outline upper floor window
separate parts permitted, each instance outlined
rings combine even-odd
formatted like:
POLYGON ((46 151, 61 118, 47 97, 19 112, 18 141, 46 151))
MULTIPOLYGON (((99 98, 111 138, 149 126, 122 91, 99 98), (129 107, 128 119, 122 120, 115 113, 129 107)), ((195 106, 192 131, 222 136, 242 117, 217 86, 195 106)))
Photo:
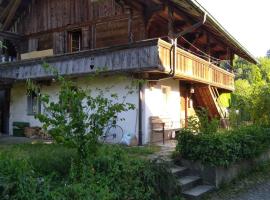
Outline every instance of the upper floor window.
POLYGON ((69 52, 77 52, 81 50, 82 44, 82 31, 80 30, 73 30, 75 31, 71 31, 67 34, 69 35, 69 40, 68 44, 69 48, 69 52))

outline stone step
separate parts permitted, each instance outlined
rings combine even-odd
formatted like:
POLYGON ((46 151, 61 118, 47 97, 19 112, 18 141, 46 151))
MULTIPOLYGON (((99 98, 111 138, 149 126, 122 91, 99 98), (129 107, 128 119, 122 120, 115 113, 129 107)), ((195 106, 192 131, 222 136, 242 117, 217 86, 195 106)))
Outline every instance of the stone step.
POLYGON ((200 177, 196 176, 184 176, 179 179, 178 180, 182 192, 188 190, 197 186, 200 184, 201 184, 202 180, 200 177))
POLYGON ((197 200, 201 199, 207 194, 213 191, 214 189, 215 191, 215 187, 214 186, 206 185, 199 185, 195 187, 190 189, 183 192, 182 191, 183 196, 187 199, 193 200, 197 200))
POLYGON ((149 159, 153 160, 157 159, 158 163, 160 162, 164 162, 171 166, 175 165, 174 164, 174 160, 170 158, 165 156, 166 157, 161 156, 157 155, 159 156, 153 156, 149 159))
POLYGON ((188 169, 187 167, 176 166, 172 166, 170 170, 171 170, 172 174, 178 178, 180 178, 187 175, 189 170, 188 169))

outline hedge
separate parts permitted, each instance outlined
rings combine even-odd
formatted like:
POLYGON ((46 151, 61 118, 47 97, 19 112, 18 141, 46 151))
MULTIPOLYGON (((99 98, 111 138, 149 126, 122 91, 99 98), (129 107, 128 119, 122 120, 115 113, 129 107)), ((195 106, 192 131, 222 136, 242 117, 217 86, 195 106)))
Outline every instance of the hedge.
POLYGON ((199 161, 204 164, 214 166, 229 166, 229 165, 242 160, 245 160, 257 157, 263 153, 270 149, 270 130, 266 128, 255 126, 248 126, 220 133, 206 134, 195 134, 187 130, 183 130, 178 136, 178 144, 176 150, 177 152, 182 158, 193 161, 199 161))

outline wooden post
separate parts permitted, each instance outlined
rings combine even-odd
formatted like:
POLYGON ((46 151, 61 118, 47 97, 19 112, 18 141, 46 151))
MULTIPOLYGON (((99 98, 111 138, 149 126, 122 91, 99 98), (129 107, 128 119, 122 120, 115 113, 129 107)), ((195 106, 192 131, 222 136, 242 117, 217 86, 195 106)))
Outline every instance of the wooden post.
MULTIPOLYGON (((4 42, 4 38, 0 36, 0 42, 4 43, 2 42, 4 42)), ((3 48, 0 48, 0 55, 4 54, 3 53, 3 48)), ((1 61, 0 60, 0 62, 1 62, 1 61)))
POLYGON ((82 49, 85 50, 89 49, 89 34, 90 36, 89 31, 89 27, 87 26, 88 27, 83 27, 82 30, 82 49))
POLYGON ((165 123, 162 123, 162 127, 163 137, 163 144, 165 144, 165 123))
POLYGON ((210 39, 209 34, 206 34, 207 40, 207 50, 208 58, 208 62, 211 62, 211 49, 210 45, 211 43, 210 39))
POLYGON ((185 92, 185 128, 189 127, 188 126, 188 98, 187 89, 185 92))
POLYGON ((168 20, 168 34, 169 38, 174 39, 175 37, 174 22, 174 12, 172 7, 170 6, 168 6, 168 17, 169 15, 168 20))
POLYGON ((92 33, 91 40, 91 49, 97 48, 96 47, 96 26, 97 25, 93 24, 91 29, 92 33))
POLYGON ((127 9, 128 19, 128 39, 129 43, 132 43, 134 41, 132 29, 133 17, 133 12, 131 7, 129 6, 127 6, 126 9, 127 9))

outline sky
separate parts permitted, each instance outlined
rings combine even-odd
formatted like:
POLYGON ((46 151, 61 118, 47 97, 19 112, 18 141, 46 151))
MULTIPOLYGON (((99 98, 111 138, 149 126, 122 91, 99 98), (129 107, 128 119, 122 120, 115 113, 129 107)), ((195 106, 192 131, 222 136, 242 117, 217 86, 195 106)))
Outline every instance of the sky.
POLYGON ((196 0, 214 16, 228 32, 232 34, 244 47, 256 57, 265 56, 268 49, 270 49, 270 0, 207 0, 196 0))

